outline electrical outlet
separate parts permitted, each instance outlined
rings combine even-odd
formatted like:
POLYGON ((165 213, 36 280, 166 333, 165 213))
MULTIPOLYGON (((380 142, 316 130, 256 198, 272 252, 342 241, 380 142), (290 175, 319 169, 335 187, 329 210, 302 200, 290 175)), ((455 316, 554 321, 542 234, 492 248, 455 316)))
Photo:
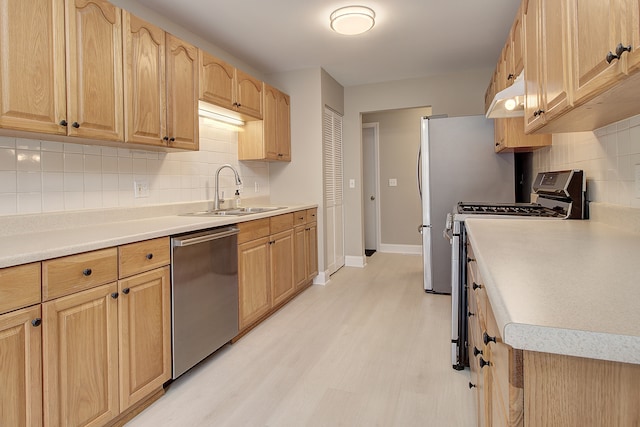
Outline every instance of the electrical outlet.
POLYGON ((149 196, 149 185, 147 180, 137 180, 139 181, 134 181, 134 198, 148 198, 149 196))

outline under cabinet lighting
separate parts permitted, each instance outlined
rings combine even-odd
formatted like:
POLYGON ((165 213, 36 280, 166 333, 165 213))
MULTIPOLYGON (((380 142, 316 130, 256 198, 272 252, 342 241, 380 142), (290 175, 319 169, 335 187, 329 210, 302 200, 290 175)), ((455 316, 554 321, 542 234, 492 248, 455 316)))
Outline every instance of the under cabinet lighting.
POLYGON ((221 122, 238 126, 244 126, 245 122, 239 119, 227 116, 219 113, 206 110, 201 108, 198 110, 200 118, 201 117, 221 122))

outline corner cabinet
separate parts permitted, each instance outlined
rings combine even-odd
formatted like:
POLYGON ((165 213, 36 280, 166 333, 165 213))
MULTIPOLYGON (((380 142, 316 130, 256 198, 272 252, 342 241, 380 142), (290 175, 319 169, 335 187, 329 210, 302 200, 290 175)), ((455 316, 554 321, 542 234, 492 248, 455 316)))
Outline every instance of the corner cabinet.
POLYGON ((525 135, 525 123, 523 118, 518 117, 508 118, 494 119, 495 152, 524 152, 543 147, 552 145, 552 134, 530 135, 525 135))
POLYGON ((264 116, 262 121, 247 122, 243 132, 239 133, 238 140, 238 154, 239 160, 258 160, 291 161, 290 116, 290 96, 271 86, 264 83, 264 116))

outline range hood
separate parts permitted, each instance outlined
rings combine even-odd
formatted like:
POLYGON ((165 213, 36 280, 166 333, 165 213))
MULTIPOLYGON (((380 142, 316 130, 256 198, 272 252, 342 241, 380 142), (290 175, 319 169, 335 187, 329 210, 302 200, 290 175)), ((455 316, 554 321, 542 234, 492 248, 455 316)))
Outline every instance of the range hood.
POLYGON ((521 72, 514 81, 512 85, 501 91, 496 94, 489 108, 486 113, 486 118, 497 118, 520 117, 524 116, 524 79, 523 72, 521 72))

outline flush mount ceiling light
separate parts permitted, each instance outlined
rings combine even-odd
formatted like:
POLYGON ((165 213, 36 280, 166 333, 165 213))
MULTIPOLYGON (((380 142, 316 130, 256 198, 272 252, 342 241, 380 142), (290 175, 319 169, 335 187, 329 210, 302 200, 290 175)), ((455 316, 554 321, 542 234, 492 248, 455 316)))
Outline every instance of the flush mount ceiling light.
POLYGON ((365 32, 373 28, 375 21, 375 12, 370 8, 362 6, 347 6, 335 10, 330 16, 331 28, 337 33, 345 35, 357 35, 365 32))

